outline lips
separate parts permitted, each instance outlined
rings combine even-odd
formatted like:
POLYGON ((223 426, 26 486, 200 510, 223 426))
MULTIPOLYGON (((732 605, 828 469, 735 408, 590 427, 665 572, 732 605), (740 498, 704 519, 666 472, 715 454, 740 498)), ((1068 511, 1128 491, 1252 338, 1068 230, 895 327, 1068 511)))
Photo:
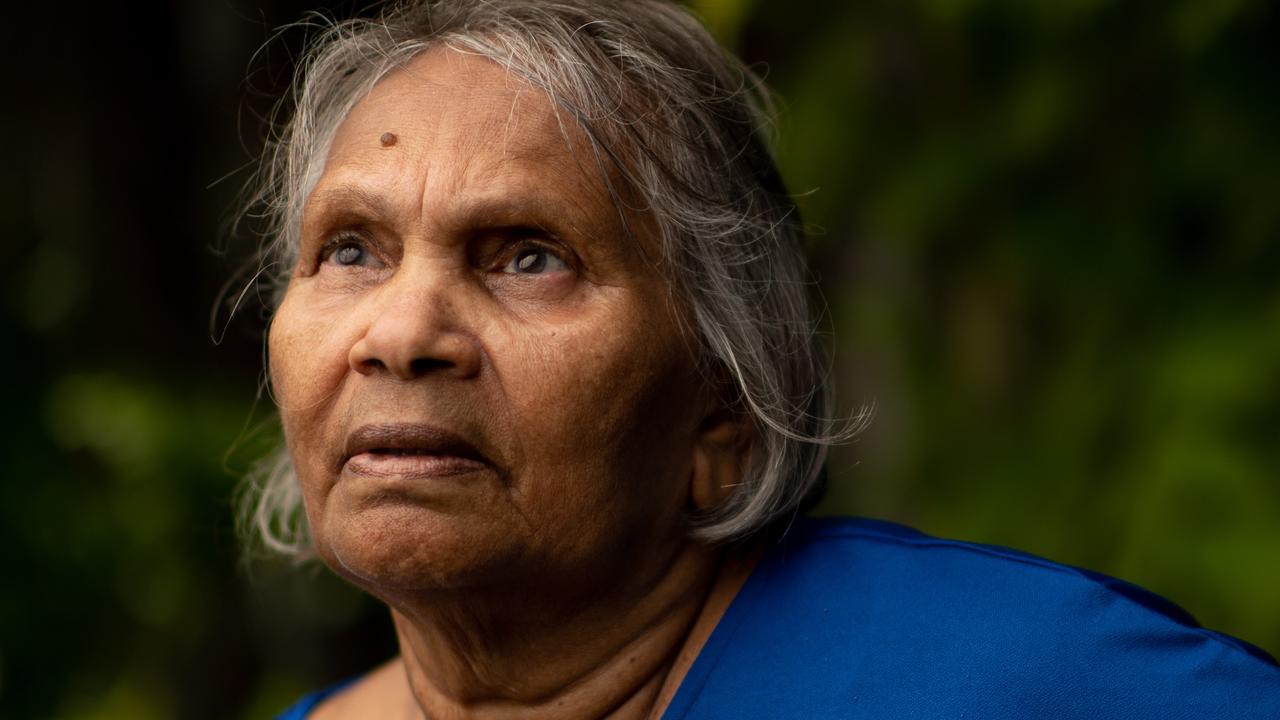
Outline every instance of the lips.
POLYGON ((489 461, 476 447, 456 433, 432 425, 409 423, 370 424, 359 427, 346 438, 342 465, 343 469, 354 474, 387 477, 400 476, 412 478, 442 477, 475 472, 490 467, 489 461))

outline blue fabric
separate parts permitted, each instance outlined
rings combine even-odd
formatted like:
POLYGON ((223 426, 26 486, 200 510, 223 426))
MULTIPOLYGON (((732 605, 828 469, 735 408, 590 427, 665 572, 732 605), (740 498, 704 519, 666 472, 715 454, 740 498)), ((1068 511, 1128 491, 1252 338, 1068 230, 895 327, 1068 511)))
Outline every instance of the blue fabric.
POLYGON ((1130 584, 1007 549, 936 539, 894 524, 867 520, 799 520, 783 542, 762 560, 712 634, 664 715, 664 720, 732 718, 967 718, 994 720, 1020 718, 1160 720, 1280 720, 1280 668, 1262 651, 1238 640, 1200 628, 1188 614, 1167 601, 1130 584))
MULTIPOLYGON (((873 520, 801 519, 763 558, 717 626, 663 716, 664 720, 869 718, 874 720, 952 718, 975 719, 1280 720, 1280 668, 1264 651, 1230 637, 1200 628, 1192 617, 1172 603, 1128 583, 1003 548, 936 539, 898 525, 873 520)), ((313 694, 279 718, 297 720, 339 687, 313 694)))

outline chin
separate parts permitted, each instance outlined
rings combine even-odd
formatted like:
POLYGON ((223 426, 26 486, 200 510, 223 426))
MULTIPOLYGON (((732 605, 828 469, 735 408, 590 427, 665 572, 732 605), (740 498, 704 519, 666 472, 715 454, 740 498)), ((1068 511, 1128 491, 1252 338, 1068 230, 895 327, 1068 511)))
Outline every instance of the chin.
POLYGON ((380 505, 349 513, 331 513, 322 519, 314 538, 319 555, 333 571, 357 586, 390 603, 401 593, 462 592, 480 590, 509 576, 515 560, 521 554, 511 534, 493 538, 492 525, 478 519, 448 514, 431 508, 380 505))

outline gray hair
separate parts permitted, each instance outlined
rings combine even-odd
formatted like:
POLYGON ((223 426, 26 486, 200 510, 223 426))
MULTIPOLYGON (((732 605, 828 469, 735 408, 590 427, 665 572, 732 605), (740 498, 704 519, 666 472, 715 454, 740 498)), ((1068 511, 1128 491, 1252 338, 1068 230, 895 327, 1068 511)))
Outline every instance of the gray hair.
MULTIPOLYGON (((375 18, 324 24, 301 61, 295 78, 291 116, 268 145, 249 202, 266 224, 260 268, 277 307, 297 255, 303 203, 318 180, 335 132, 348 113, 382 78, 428 48, 441 46, 483 56, 540 89, 586 133, 601 169, 612 168, 627 192, 609 186, 620 213, 628 201, 653 218, 670 287, 687 313, 708 377, 717 379, 736 410, 749 415, 755 432, 741 483, 717 509, 691 520, 692 534, 708 543, 743 538, 795 513, 818 492, 828 445, 850 438, 866 420, 866 412, 840 423, 832 419, 833 396, 826 356, 811 317, 801 221, 779 175, 770 147, 772 102, 761 80, 717 44, 699 22, 680 6, 658 0, 429 0, 391 5, 375 18)), ((247 477, 240 497, 241 529, 271 550, 301 559, 313 555, 300 490, 286 451, 282 448, 247 477)))

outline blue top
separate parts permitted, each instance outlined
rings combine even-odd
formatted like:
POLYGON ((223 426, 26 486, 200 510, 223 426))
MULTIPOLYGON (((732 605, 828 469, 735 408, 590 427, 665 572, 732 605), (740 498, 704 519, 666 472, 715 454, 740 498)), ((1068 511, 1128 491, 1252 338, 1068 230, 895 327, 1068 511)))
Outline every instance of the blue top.
MULTIPOLYGON (((717 718, 969 718, 995 720, 1019 718, 1280 720, 1280 668, 1265 652, 1242 641, 1202 628, 1181 608, 1134 585, 1004 548, 937 539, 889 522, 847 519, 802 519, 763 557, 711 635, 663 716, 665 720, 703 720, 717 718)), ((301 719, 321 699, 313 695, 279 717, 301 719)))

